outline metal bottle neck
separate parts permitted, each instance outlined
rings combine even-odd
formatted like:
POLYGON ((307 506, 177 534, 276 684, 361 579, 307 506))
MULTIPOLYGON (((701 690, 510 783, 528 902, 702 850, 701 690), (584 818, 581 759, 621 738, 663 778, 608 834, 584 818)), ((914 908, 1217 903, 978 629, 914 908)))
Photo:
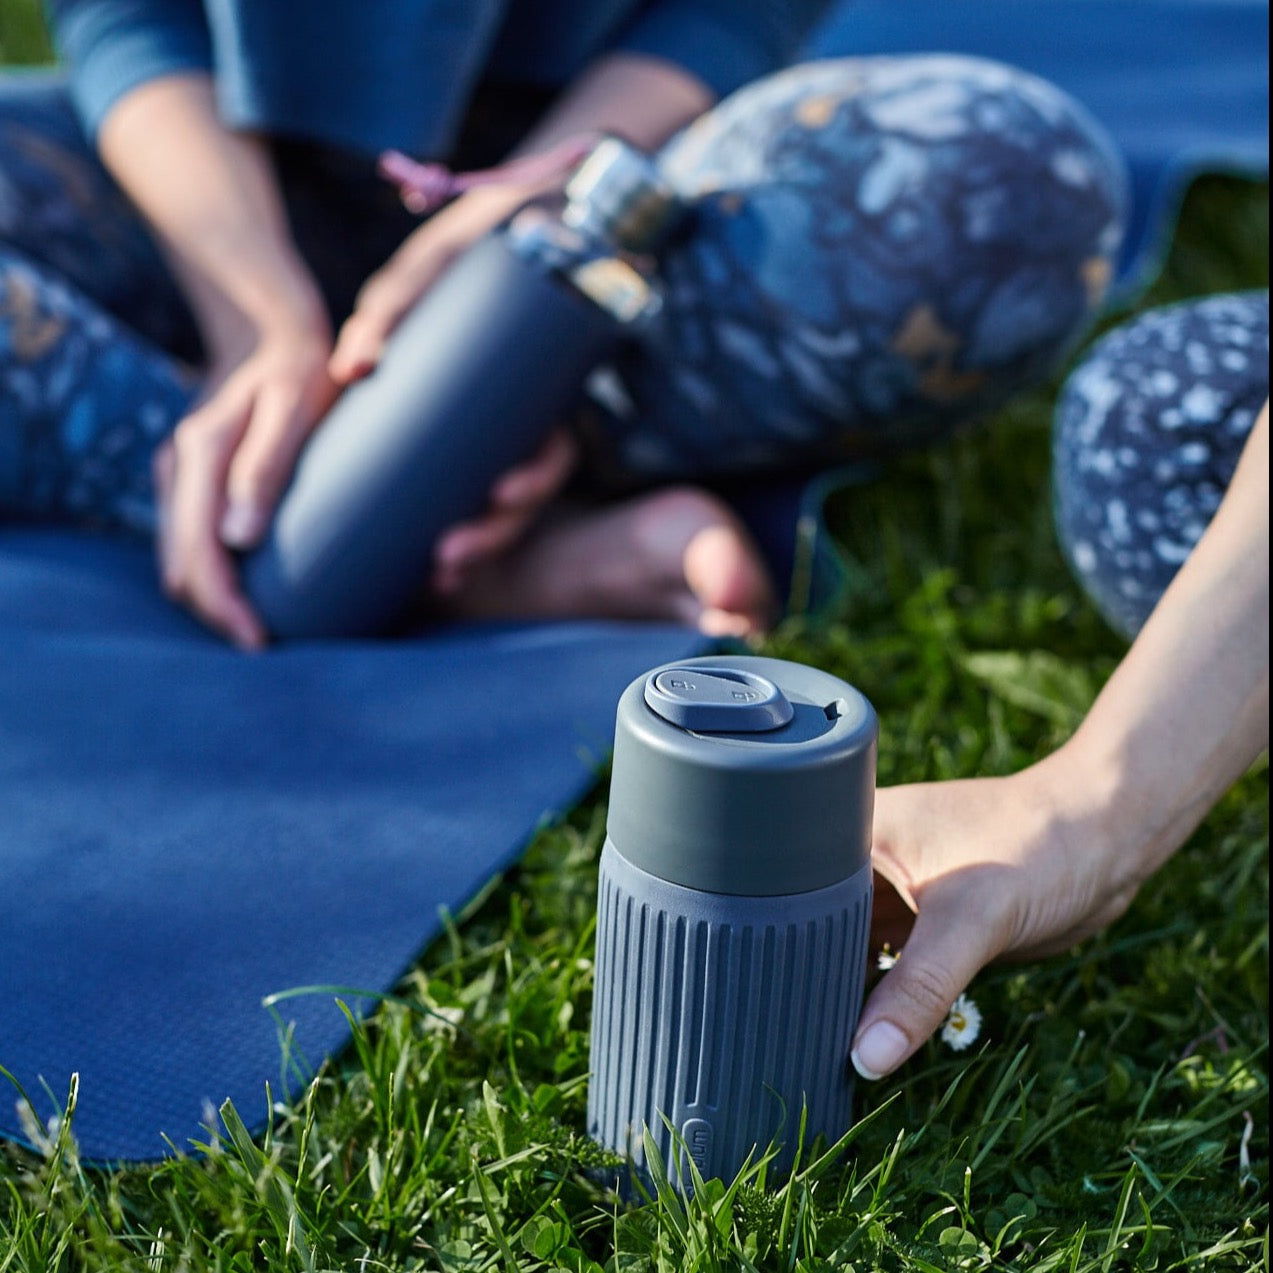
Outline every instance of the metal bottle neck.
POLYGON ((563 218, 566 224, 584 234, 604 239, 627 251, 642 252, 654 249, 683 212, 684 206, 672 188, 663 179, 649 156, 617 137, 603 137, 566 184, 567 205, 563 218))

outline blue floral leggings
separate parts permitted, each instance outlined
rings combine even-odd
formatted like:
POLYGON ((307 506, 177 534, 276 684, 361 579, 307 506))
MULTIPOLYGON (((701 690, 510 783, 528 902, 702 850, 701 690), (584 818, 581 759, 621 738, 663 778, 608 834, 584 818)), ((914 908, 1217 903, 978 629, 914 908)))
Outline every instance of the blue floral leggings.
MULTIPOLYGON (((192 317, 147 228, 99 162, 81 129, 62 78, 48 72, 0 76, 0 519, 58 522, 145 536, 155 529, 150 457, 187 411, 200 386, 201 343, 192 317)), ((291 142, 274 147, 294 238, 314 271, 334 323, 349 314, 358 286, 418 223, 400 207, 394 191, 374 175, 374 165, 291 142)))
MULTIPOLYGON (((651 348, 619 363, 619 391, 601 436, 587 436, 595 470, 646 481, 719 476, 725 470, 806 470, 834 460, 928 440, 979 417, 1024 385, 1040 381, 1071 351, 1100 307, 1123 211, 1122 172, 1082 113, 1047 85, 991 63, 952 59, 873 59, 828 86, 826 67, 787 75, 759 96, 762 110, 722 112, 711 138, 688 133, 671 159, 703 202, 696 245, 670 262, 668 306, 651 348), (818 165, 835 152, 835 181, 817 184, 818 165)), ((53 521, 148 536, 155 523, 149 460, 199 392, 200 342, 191 317, 147 230, 96 160, 57 76, 13 74, 0 79, 0 520, 53 521)), ((1144 324, 1104 342, 1066 388, 1057 431, 1057 511, 1062 538, 1077 572, 1112 621, 1128 632, 1137 626, 1218 503, 1267 382, 1267 298, 1246 297, 1144 324)), ((274 148, 293 232, 339 324, 358 288, 415 225, 368 164, 302 144, 274 148)))
POLYGON ((1054 502, 1059 537, 1075 574, 1111 625, 1128 637, 1136 633, 1214 516, 1236 468, 1244 444, 1269 393, 1269 298, 1265 292, 1212 297, 1150 311, 1101 338, 1067 379, 1057 409, 1053 446, 1054 502))

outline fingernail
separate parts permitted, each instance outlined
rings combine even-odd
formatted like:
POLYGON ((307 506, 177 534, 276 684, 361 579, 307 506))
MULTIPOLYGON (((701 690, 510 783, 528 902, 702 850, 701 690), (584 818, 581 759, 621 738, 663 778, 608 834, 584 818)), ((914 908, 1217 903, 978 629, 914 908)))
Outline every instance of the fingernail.
POLYGON ((342 382, 362 378, 375 368, 379 361, 383 348, 383 343, 370 344, 365 340, 350 339, 338 344, 329 360, 328 369, 333 378, 342 382))
POLYGON ((246 548, 254 545, 264 533, 268 520, 266 514, 257 506, 241 501, 231 501, 225 508, 220 525, 220 538, 225 545, 234 548, 246 548))
POLYGON ((882 1078, 900 1064, 909 1046, 909 1041, 900 1029, 888 1021, 878 1021, 869 1026, 858 1038, 850 1056, 854 1069, 863 1079, 874 1080, 882 1078))

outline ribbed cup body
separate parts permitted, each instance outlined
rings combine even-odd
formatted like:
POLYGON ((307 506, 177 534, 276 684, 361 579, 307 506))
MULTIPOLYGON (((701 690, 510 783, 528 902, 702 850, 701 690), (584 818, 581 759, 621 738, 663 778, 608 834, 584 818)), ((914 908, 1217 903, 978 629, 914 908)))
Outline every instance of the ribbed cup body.
POLYGON ((636 1172, 649 1180, 642 1139, 647 1126, 675 1184, 690 1185, 687 1154, 704 1177, 732 1178, 752 1151, 762 1153, 774 1139, 783 1143, 776 1166, 792 1164, 803 1108, 807 1113, 806 1142, 821 1134, 834 1141, 850 1126, 852 1087, 848 1055, 862 996, 872 890, 869 864, 841 882, 806 893, 771 896, 742 896, 700 891, 663 880, 633 865, 607 839, 600 871, 588 1121, 590 1136, 630 1159, 636 1172))

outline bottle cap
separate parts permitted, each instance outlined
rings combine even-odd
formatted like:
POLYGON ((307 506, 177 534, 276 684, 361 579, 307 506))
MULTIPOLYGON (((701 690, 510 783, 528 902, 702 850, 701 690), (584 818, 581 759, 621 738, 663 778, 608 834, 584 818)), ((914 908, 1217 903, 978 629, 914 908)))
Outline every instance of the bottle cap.
POLYGON ((565 186, 568 204, 563 217, 570 226, 612 242, 625 249, 637 252, 652 250, 683 211, 683 204, 671 186, 663 179, 649 156, 615 136, 602 137, 565 186))
POLYGON ((878 726, 874 709, 860 692, 827 672, 783 660, 746 656, 711 656, 658 667, 629 685, 618 706, 607 831, 614 848, 634 865, 672 883, 711 892, 740 895, 785 895, 820 889, 848 878, 869 861, 878 726))

